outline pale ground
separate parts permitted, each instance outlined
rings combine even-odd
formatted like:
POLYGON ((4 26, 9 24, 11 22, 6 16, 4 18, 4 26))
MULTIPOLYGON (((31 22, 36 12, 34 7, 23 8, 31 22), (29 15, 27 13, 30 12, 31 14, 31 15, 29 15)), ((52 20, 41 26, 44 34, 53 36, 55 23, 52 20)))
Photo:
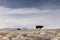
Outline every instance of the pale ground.
POLYGON ((0 30, 0 40, 60 40, 60 29, 42 29, 40 30, 0 30))

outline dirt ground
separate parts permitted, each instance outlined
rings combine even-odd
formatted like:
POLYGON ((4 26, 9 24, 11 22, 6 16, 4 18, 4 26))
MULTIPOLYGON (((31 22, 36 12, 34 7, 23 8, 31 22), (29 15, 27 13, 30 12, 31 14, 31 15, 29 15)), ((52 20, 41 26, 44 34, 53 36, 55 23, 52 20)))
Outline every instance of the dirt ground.
POLYGON ((41 29, 39 30, 0 30, 0 40, 60 40, 60 29, 41 29))

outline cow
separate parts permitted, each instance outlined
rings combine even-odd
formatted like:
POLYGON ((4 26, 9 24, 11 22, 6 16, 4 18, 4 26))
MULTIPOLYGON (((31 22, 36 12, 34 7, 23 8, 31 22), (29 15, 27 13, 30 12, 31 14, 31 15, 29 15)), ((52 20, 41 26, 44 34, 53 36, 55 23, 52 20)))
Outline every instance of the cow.
POLYGON ((40 28, 40 29, 44 27, 45 26, 38 25, 37 24, 36 29, 40 28))
POLYGON ((17 28, 17 30, 22 30, 19 28, 17 28))

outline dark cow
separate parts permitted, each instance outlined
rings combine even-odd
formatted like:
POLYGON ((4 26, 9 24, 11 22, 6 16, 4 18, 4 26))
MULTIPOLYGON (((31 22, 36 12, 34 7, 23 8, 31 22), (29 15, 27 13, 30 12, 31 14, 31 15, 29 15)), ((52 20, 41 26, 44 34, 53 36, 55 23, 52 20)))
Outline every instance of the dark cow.
POLYGON ((22 30, 19 28, 17 28, 17 30, 22 30))
POLYGON ((40 29, 44 27, 40 25, 38 25, 37 24, 36 29, 40 28, 40 29))

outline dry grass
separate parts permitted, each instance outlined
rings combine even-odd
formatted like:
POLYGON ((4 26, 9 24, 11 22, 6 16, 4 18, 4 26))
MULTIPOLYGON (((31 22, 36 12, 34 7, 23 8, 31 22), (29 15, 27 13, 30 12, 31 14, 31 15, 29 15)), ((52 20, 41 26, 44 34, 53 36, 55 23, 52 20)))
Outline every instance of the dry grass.
POLYGON ((17 40, 60 40, 60 29, 43 29, 41 30, 24 30, 26 31, 22 30, 0 30, 0 40, 14 40, 12 39, 17 40))

